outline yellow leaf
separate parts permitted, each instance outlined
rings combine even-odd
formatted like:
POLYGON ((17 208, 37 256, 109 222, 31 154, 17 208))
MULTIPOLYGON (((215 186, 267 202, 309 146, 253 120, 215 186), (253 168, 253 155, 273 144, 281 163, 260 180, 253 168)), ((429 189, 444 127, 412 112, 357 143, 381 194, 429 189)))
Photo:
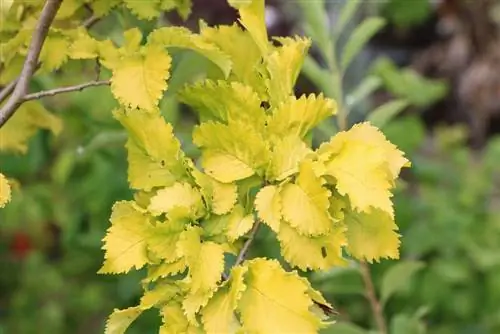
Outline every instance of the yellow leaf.
POLYGON ((2 1, 2 5, 0 8, 0 16, 3 20, 3 18, 8 15, 7 14, 14 1, 15 0, 4 0, 2 1))
POLYGON ((155 226, 151 228, 151 236, 147 239, 148 249, 152 251, 157 257, 162 259, 168 263, 176 261, 179 257, 176 251, 177 244, 186 225, 185 221, 178 220, 173 221, 168 221, 163 223, 159 223, 155 226))
POLYGON ((217 282, 220 281, 222 273, 224 269, 224 250, 222 246, 211 241, 203 242, 200 239, 201 229, 197 228, 193 228, 184 232, 179 243, 179 251, 185 256, 189 269, 187 280, 189 284, 190 289, 183 301, 183 308, 187 317, 191 323, 194 321, 196 312, 202 307, 206 305, 217 287, 217 282))
POLYGON ((157 17, 161 14, 160 7, 159 9, 160 0, 136 1, 138 0, 124 0, 125 5, 129 8, 131 12, 139 18, 142 19, 150 20, 157 17))
POLYGON ((171 263, 163 263, 159 265, 155 266, 150 266, 149 268, 147 277, 145 278, 145 282, 151 282, 155 281, 160 278, 162 278, 184 272, 187 267, 185 258, 181 258, 171 263))
POLYGON ((254 219, 253 214, 245 214, 244 208, 240 205, 236 205, 231 213, 228 218, 228 223, 226 227, 227 232, 226 233, 227 237, 230 242, 234 242, 235 241, 249 231, 252 227, 254 223, 254 219))
POLYGON ((57 10, 56 20, 60 20, 67 19, 74 15, 77 10, 81 8, 84 4, 81 0, 67 0, 63 1, 58 11, 57 10))
POLYGON ((205 330, 208 334, 235 333, 239 329, 240 325, 234 314, 237 304, 246 288, 244 280, 244 276, 247 271, 247 267, 238 266, 232 268, 229 280, 224 283, 217 291, 206 306, 201 310, 202 320, 205 330))
POLYGON ((16 112, 0 130, 0 151, 9 151, 13 152, 26 153, 28 140, 35 134, 38 129, 47 129, 51 131, 56 135, 60 133, 62 126, 61 120, 49 112, 37 101, 29 101, 22 104, 16 112))
POLYGON ((181 292, 181 289, 176 285, 171 282, 167 282, 165 283, 157 284, 153 289, 145 292, 140 301, 140 305, 141 309, 146 310, 170 300, 174 297, 181 292))
POLYGON ((224 184, 213 179, 212 205, 212 209, 213 213, 220 215, 229 212, 234 206, 236 202, 237 198, 237 186, 234 184, 224 184))
POLYGON ((281 192, 282 204, 282 214, 286 221, 301 234, 308 236, 314 236, 327 234, 333 228, 333 221, 328 213, 330 192, 322 186, 322 180, 315 175, 310 162, 306 161, 300 165, 300 171, 295 184, 291 183, 284 185, 281 192))
MULTIPOLYGON (((19 76, 22 70, 24 63, 25 57, 23 56, 15 56, 10 62, 6 63, 4 63, 4 67, 2 68, 2 72, 0 76, 0 85, 4 86, 8 84, 19 76)), ((2 47, 1 44, 0 47, 2 47)))
POLYGON ((265 0, 228 0, 229 4, 235 8, 238 9, 240 17, 240 23, 247 29, 260 49, 262 55, 266 55, 269 45, 265 20, 265 0))
POLYGON ((113 313, 109 317, 106 323, 105 334, 123 334, 134 320, 142 313, 142 309, 137 306, 135 307, 131 307, 123 310, 115 309, 113 313))
POLYGON ((76 30, 73 37, 69 52, 69 57, 73 59, 93 59, 99 57, 99 42, 90 36, 85 28, 81 27, 76 30))
POLYGON ((111 88, 114 95, 121 104, 133 108, 140 108, 150 111, 157 110, 157 106, 164 92, 167 88, 167 80, 170 76, 169 72, 171 64, 171 58, 160 46, 148 46, 140 49, 140 52, 135 53, 120 60, 113 67, 113 73, 111 79, 111 88))
POLYGON ((372 143, 376 143, 379 148, 382 149, 384 155, 387 160, 392 177, 394 180, 398 177, 402 167, 410 167, 411 165, 410 161, 404 157, 404 153, 399 150, 395 145, 388 141, 384 135, 379 129, 367 122, 365 122, 354 126, 350 131, 351 139, 372 143))
POLYGON ((190 334, 202 334, 203 332, 201 328, 188 321, 186 316, 183 311, 180 302, 174 301, 169 303, 161 309, 161 312, 163 320, 163 324, 160 329, 159 334, 177 334, 181 333, 190 334))
POLYGON ((2 70, 2 76, 0 76, 3 83, 5 74, 14 63, 20 63, 22 68, 31 38, 36 26, 36 20, 29 20, 24 22, 22 26, 16 34, 12 38, 8 39, 2 39, 0 45, 2 52, 0 55, 0 61, 5 64, 2 70))
POLYGON ((132 55, 141 49, 140 48, 142 43, 143 35, 140 29, 136 27, 123 31, 124 38, 123 43, 120 49, 120 53, 124 56, 128 56, 132 55))
POLYGON ((70 47, 70 42, 66 38, 59 36, 48 36, 45 41, 42 48, 39 59, 42 64, 40 69, 47 73, 53 72, 55 70, 60 68, 68 59, 68 51, 70 47))
POLYGON ((247 124, 239 122, 235 122, 228 125, 212 122, 204 122, 193 131, 193 142, 198 146, 204 149, 202 155, 202 165, 206 173, 222 183, 229 183, 249 177, 266 166, 269 161, 269 151, 267 146, 261 135, 252 127, 247 124))
POLYGON ((252 36, 247 31, 243 31, 236 23, 231 26, 202 27, 200 33, 204 39, 218 46, 225 54, 229 55, 233 62, 231 75, 229 79, 238 81, 248 86, 252 87, 259 97, 267 99, 267 94, 264 80, 268 77, 264 67, 261 62, 262 56, 259 49, 253 40, 252 36))
POLYGON ((360 213, 352 211, 345 214, 345 223, 347 226, 347 230, 346 234, 348 242, 347 249, 351 255, 360 260, 366 259, 369 262, 377 261, 382 258, 386 258, 399 259, 399 247, 400 243, 399 234, 395 232, 398 228, 393 219, 388 213, 381 210, 375 209, 368 213, 364 212, 360 213))
POLYGON ((280 197, 278 187, 270 185, 261 189, 256 196, 255 203, 255 207, 258 213, 259 218, 265 223, 276 233, 278 233, 280 227, 282 206, 280 197))
POLYGON ((248 272, 245 277, 246 288, 238 304, 238 308, 245 331, 251 333, 317 333, 321 321, 308 310, 313 304, 308 292, 308 288, 296 273, 288 273, 284 271, 276 260, 267 260, 258 258, 247 262, 248 272))
POLYGON ((191 0, 161 0, 160 8, 165 11, 169 11, 175 8, 180 16, 183 20, 187 20, 191 12, 192 3, 191 0))
POLYGON ((394 180, 402 167, 408 164, 402 153, 393 145, 387 142, 384 136, 374 127, 366 123, 356 124, 350 131, 341 132, 334 136, 330 142, 322 145, 318 151, 319 158, 325 162, 326 174, 334 177, 336 188, 341 195, 347 195, 352 207, 359 211, 368 211, 372 208, 378 208, 393 216, 393 211, 390 191, 394 186, 394 180))
POLYGON ((303 270, 311 269, 316 270, 327 270, 334 266, 341 266, 347 263, 342 257, 342 247, 346 245, 345 228, 341 226, 337 226, 325 236, 313 237, 301 235, 293 228, 286 223, 282 223, 278 235, 278 239, 280 242, 282 254, 285 260, 292 265, 298 267, 303 270))
POLYGON ((105 261, 103 266, 98 273, 118 273, 127 272, 134 267, 138 269, 142 268, 148 262, 147 251, 147 240, 150 235, 152 226, 149 218, 134 205, 134 202, 120 201, 113 206, 113 211, 110 220, 112 224, 104 238, 105 261))
MULTIPOLYGON (((174 209, 182 209, 185 214, 180 216, 189 217, 195 219, 201 217, 204 213, 204 208, 201 195, 197 190, 187 183, 175 183, 173 186, 167 187, 158 191, 156 195, 152 197, 148 209, 153 215, 157 216, 164 213, 169 214, 174 209)), ((177 218, 181 218, 178 215, 177 218)))
POLYGON ((122 110, 116 110, 114 115, 126 129, 129 135, 129 138, 126 146, 128 150, 128 162, 129 164, 128 177, 131 187, 135 189, 140 189, 148 191, 155 187, 172 186, 176 180, 183 180, 186 176, 186 171, 183 162, 184 157, 180 147, 179 141, 174 137, 172 126, 165 121, 159 114, 150 114, 139 111, 134 111, 126 112, 122 110))
POLYGON ((273 135, 280 137, 288 135, 298 137, 302 139, 315 127, 322 121, 336 113, 336 104, 332 99, 324 98, 322 95, 316 96, 312 94, 307 97, 304 95, 298 99, 293 96, 287 98, 274 109, 273 113, 268 122, 268 131, 273 135))
POLYGON ((107 39, 102 41, 98 41, 99 63, 105 67, 111 70, 120 63, 120 59, 124 56, 119 48, 117 48, 111 40, 107 39))
POLYGON ((305 57, 311 44, 310 39, 298 38, 284 38, 278 39, 283 45, 277 48, 267 57, 266 62, 267 69, 269 73, 269 78, 266 83, 270 98, 270 102, 272 106, 278 106, 280 102, 284 101, 291 95, 293 95, 293 88, 300 72, 305 57))
POLYGON ((11 197, 11 188, 9 182, 6 178, 1 172, 0 175, 0 208, 3 208, 10 201, 11 197))
POLYGON ((180 101, 190 106, 199 112, 201 121, 213 120, 222 122, 227 124, 234 121, 243 122, 251 125, 258 129, 264 128, 265 122, 265 115, 264 111, 260 106, 261 102, 258 95, 254 92, 252 88, 237 82, 218 81, 206 80, 186 87, 180 94, 180 101))
POLYGON ((244 179, 251 176, 255 173, 254 169, 249 165, 251 164, 238 159, 238 152, 232 153, 234 154, 213 150, 207 150, 202 151, 202 165, 207 173, 217 180, 223 183, 228 183, 244 179))
POLYGON ((180 48, 194 51, 205 57, 219 67, 226 78, 229 74, 231 69, 232 63, 228 56, 213 44, 208 42, 198 34, 195 34, 188 29, 183 27, 164 27, 154 30, 148 37, 148 45, 165 47, 168 48, 180 48))
POLYGON ((202 307, 206 306, 209 301, 214 295, 215 289, 210 290, 200 290, 195 292, 191 291, 184 298, 182 302, 182 307, 187 318, 190 323, 197 324, 197 318, 198 312, 202 307))
POLYGON ((230 183, 222 183, 201 172, 193 166, 191 168, 191 173, 194 178, 196 183, 201 187, 202 194, 207 204, 211 207, 211 211, 217 215, 222 215, 228 213, 233 208, 237 198, 237 188, 236 184, 230 183))
POLYGON ((291 136, 279 137, 277 138, 274 143, 271 156, 271 163, 267 172, 268 179, 281 181, 290 176, 297 173, 299 164, 307 155, 312 153, 312 150, 308 148, 304 142, 295 135, 289 135, 291 136))
POLYGON ((111 10, 112 9, 118 5, 122 3, 122 0, 103 0, 101 1, 92 1, 88 4, 92 9, 93 14, 97 17, 101 17, 109 14, 111 10))
POLYGON ((211 242, 202 242, 200 239, 200 228, 192 228, 182 233, 179 245, 179 250, 186 258, 187 263, 189 267, 189 276, 191 280, 191 290, 192 292, 213 290, 216 286, 221 277, 224 264, 223 249, 221 245, 211 242))

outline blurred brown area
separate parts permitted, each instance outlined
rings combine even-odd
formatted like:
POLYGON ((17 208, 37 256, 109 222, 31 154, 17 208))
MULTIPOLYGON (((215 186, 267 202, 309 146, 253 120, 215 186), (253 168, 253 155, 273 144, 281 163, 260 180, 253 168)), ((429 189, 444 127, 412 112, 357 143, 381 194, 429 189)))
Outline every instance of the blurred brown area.
POLYGON ((500 113, 500 41, 497 27, 491 15, 496 1, 488 0, 463 1, 459 0, 443 0, 438 8, 436 26, 439 33, 437 40, 414 56, 412 62, 413 68, 426 76, 433 78, 443 78, 448 80, 450 85, 450 93, 446 99, 431 111, 436 119, 441 119, 466 122, 470 128, 471 142, 474 147, 482 147, 489 133, 499 129, 500 113), (497 122, 495 130, 492 125, 497 122))

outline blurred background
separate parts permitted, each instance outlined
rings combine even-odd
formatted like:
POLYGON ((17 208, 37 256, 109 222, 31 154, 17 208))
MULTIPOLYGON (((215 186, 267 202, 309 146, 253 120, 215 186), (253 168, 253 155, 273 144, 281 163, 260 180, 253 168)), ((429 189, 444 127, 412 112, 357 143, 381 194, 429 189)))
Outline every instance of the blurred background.
MULTIPOLYGON (((341 85, 329 95, 341 100, 349 124, 374 118, 388 138, 406 152, 414 166, 405 172, 394 196, 396 217, 402 236, 401 261, 383 261, 371 266, 373 282, 382 306, 388 334, 497 334, 500 330, 500 0, 394 0, 364 1, 346 21, 342 11, 347 1, 327 1, 323 14, 331 26, 326 30, 340 32, 330 38, 337 51, 348 46, 353 37, 370 39, 338 79, 341 85), (358 29, 366 18, 375 17, 385 20, 372 35, 358 29)), ((63 119, 64 127, 58 136, 42 130, 32 137, 26 155, 0 153, 0 170, 18 182, 11 204, 0 210, 0 334, 102 333, 105 319, 112 309, 136 305, 141 294, 141 272, 118 276, 104 276, 95 274, 102 264, 101 240, 108 226, 111 207, 115 201, 132 198, 126 181, 127 166, 124 145, 126 136, 109 112, 117 105, 106 86, 42 100, 46 107, 63 119)), ((339 310, 339 324, 324 332, 346 334, 376 333, 375 321, 358 266, 353 265, 307 276, 339 310)), ((120 42, 124 29, 137 26, 146 34, 160 24, 185 25, 196 31, 200 18, 211 24, 230 24, 236 20, 236 13, 222 0, 193 0, 193 13, 185 23, 175 14, 165 14, 158 23, 139 21, 125 10, 102 19, 92 27, 92 35, 120 42)), ((268 0, 266 18, 270 34, 276 36, 311 34, 318 16, 310 12, 313 1, 268 0)), ((319 47, 314 43, 297 85, 296 94, 331 91, 334 83, 322 76, 328 66, 319 47)), ((35 76, 33 91, 83 82, 82 77, 94 78, 92 62, 68 62, 59 72, 35 76)), ((191 143, 190 132, 196 121, 193 114, 168 94, 161 103, 164 116, 172 123, 187 152, 196 156, 197 150, 191 143)), ((205 66, 194 56, 187 61, 174 62, 172 90, 199 75, 205 66)), ((155 333, 160 321, 154 313, 145 313, 130 329, 130 333, 155 333)), ((277 255, 278 250, 267 234, 259 234, 253 255, 277 255)), ((334 134, 338 127, 333 119, 320 126, 315 138, 318 143, 334 134)))

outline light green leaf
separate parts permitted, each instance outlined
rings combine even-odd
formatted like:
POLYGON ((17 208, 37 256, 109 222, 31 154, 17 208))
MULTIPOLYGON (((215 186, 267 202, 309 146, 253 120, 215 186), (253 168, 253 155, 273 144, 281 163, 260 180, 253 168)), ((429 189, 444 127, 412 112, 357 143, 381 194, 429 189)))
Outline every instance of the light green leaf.
POLYGON ((345 322, 338 322, 340 323, 335 323, 328 327, 320 331, 320 334, 367 334, 369 333, 365 330, 353 324, 345 322))
POLYGON ((399 314, 392 318, 390 326, 390 334, 422 334, 426 333, 425 326, 422 321, 418 319, 418 317, 406 315, 407 314, 399 314))
POLYGON ((320 67, 318 63, 309 55, 307 55, 304 60, 302 71, 320 90, 324 92, 325 96, 331 98, 335 98, 334 93, 336 90, 334 86, 335 82, 331 78, 329 72, 325 69, 320 67))
POLYGON ((299 1, 297 2, 302 11, 305 19, 305 26, 306 32, 319 47, 326 56, 330 51, 331 43, 329 37, 329 26, 327 14, 325 8, 325 0, 317 0, 315 1, 299 1))
POLYGON ((411 277, 424 267, 424 262, 418 262, 406 261, 404 262, 400 262, 392 266, 385 274, 383 278, 381 289, 381 303, 384 305, 388 300, 392 296, 397 293, 408 289, 411 277))
POLYGON ((346 99, 346 103, 351 110, 355 106, 360 103, 376 90, 382 85, 382 81, 378 77, 372 76, 368 76, 348 95, 346 99))
POLYGON ((358 0, 348 0, 345 5, 344 5, 340 11, 339 19, 338 22, 335 27, 335 31, 337 36, 339 36, 342 32, 346 25, 353 17, 356 11, 359 7, 362 1, 358 0))
POLYGON ((398 100, 394 100, 377 107, 374 111, 369 114, 367 119, 370 123, 379 128, 382 128, 402 111, 409 106, 408 101, 400 99, 398 100))
POLYGON ((384 86, 390 93, 399 98, 403 98, 407 100, 413 105, 424 108, 433 104, 444 97, 448 91, 448 86, 445 80, 436 80, 428 79, 422 76, 414 70, 410 68, 398 68, 390 59, 384 58, 380 58, 375 63, 372 70, 373 74, 378 76, 382 79, 384 86))
POLYGON ((352 34, 349 38, 342 52, 341 63, 342 69, 346 70, 355 57, 359 54, 362 49, 370 39, 373 36, 384 26, 386 22, 383 18, 379 17, 371 17, 364 20, 360 25, 356 27, 352 34))

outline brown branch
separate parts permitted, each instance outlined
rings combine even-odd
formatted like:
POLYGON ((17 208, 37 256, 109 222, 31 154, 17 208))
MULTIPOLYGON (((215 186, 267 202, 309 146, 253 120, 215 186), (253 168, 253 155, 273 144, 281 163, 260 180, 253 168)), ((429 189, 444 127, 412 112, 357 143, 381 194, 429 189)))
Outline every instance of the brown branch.
POLYGON ((62 87, 30 94, 24 96, 22 100, 23 102, 38 99, 49 96, 53 96, 58 94, 79 91, 81 91, 87 88, 92 87, 101 86, 110 84, 110 80, 103 80, 99 81, 93 81, 86 83, 74 86, 62 87))
POLYGON ((372 311, 378 330, 383 334, 387 334, 387 326, 384 318, 383 311, 381 304, 377 298, 370 271, 369 266, 366 262, 362 261, 360 264, 361 275, 365 285, 365 295, 369 302, 371 307, 372 311))
POLYGON ((38 64, 38 59, 44 42, 50 27, 63 0, 47 0, 44 6, 30 45, 19 79, 9 99, 0 110, 0 127, 4 125, 7 121, 15 112, 22 102, 28 90, 31 78, 38 64))
POLYGON ((100 20, 100 18, 95 16, 91 16, 84 21, 83 20, 82 26, 86 28, 87 29, 89 29, 96 23, 100 20))
POLYGON ((241 264, 244 260, 249 248, 255 237, 256 233, 257 233, 260 226, 260 220, 257 220, 253 226, 253 227, 248 238, 244 244, 238 255, 236 260, 234 266, 241 264))
POLYGON ((18 78, 17 78, 11 82, 0 91, 0 103, 2 103, 12 92, 15 88, 17 84, 18 80, 18 78))

